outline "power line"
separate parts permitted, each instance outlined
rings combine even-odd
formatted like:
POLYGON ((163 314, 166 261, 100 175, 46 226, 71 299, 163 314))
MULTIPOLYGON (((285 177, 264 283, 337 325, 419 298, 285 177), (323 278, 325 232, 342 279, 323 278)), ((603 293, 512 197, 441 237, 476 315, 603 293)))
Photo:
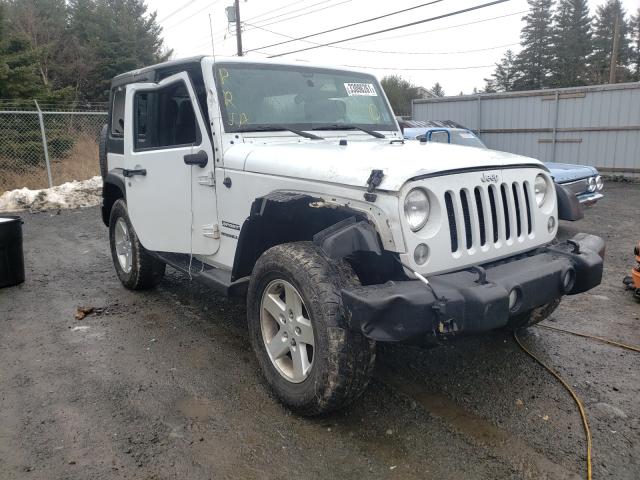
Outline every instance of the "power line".
POLYGON ((198 1, 199 0, 189 0, 182 5, 178 8, 166 16, 159 20, 157 22, 161 23, 165 21, 181 11, 192 4, 198 1))
POLYGON ((216 4, 220 2, 222 0, 215 0, 210 4, 188 16, 169 26, 164 28, 165 31, 174 28, 179 25, 190 19, 200 13, 212 7, 216 4))
POLYGON ((327 44, 316 46, 312 46, 270 56, 269 58, 273 58, 318 48, 322 46, 328 46, 349 41, 383 33, 400 29, 449 17, 477 10, 506 2, 512 0, 497 0, 487 3, 452 12, 405 24, 376 31, 347 38, 326 43, 327 44))
MULTIPOLYGON (((313 10, 307 11, 304 13, 290 17, 280 20, 274 21, 269 23, 261 24, 264 26, 268 26, 277 23, 281 23, 297 18, 315 13, 324 10, 338 6, 347 3, 349 3, 354 0, 343 0, 341 2, 313 10)), ((300 10, 295 10, 287 13, 259 21, 264 22, 299 11, 300 10)), ((307 9, 311 7, 320 4, 327 3, 324 1, 306 7, 307 9)), ((305 11, 306 9, 300 9, 305 11)))
MULTIPOLYGON (((276 21, 270 23, 264 24, 266 26, 277 23, 281 23, 290 20, 315 13, 324 10, 338 6, 343 4, 352 2, 354 0, 344 0, 337 3, 313 10, 306 11, 306 12, 295 16, 286 18, 282 20, 276 21)), ((224 30, 220 30, 214 33, 214 35, 217 35, 215 39, 217 41, 224 39, 226 33, 223 35, 219 35, 226 31, 224 30)), ((260 20, 262 21, 266 21, 293 13, 298 10, 294 10, 268 19, 260 20)), ((305 10, 315 5, 324 4, 326 3, 326 1, 322 1, 299 10, 305 10)), ((247 32, 252 30, 258 28, 257 25, 250 24, 252 28, 246 30, 247 32)), ((242 22, 246 24, 248 22, 242 22)), ((208 45, 209 40, 207 40, 208 45)))
MULTIPOLYGON (((372 40, 377 42, 382 41, 400 38, 405 38, 410 36, 414 36, 440 31, 461 27, 485 22, 508 17, 523 14, 529 12, 525 10, 499 16, 492 17, 475 21, 434 29, 418 32, 414 32, 406 34, 392 36, 372 40)), ((367 43, 371 41, 369 40, 364 41, 354 42, 355 44, 367 43)))
POLYGON ((470 66, 462 67, 449 67, 427 68, 410 68, 388 67, 373 67, 369 66, 349 65, 343 65, 341 66, 352 68, 356 68, 368 70, 389 70, 412 71, 440 71, 465 70, 487 68, 496 66, 493 64, 489 65, 470 66))
MULTIPOLYGON (((490 47, 468 50, 443 52, 423 51, 414 52, 408 51, 392 51, 384 50, 362 49, 333 45, 328 46, 328 48, 332 48, 351 51, 370 53, 393 54, 416 55, 439 55, 460 54, 473 53, 492 50, 519 45, 519 43, 510 43, 512 44, 507 44, 490 47)), ((254 26, 257 28, 273 34, 288 38, 295 38, 288 35, 258 26, 254 26)), ((303 42, 321 46, 323 46, 323 44, 307 40, 302 40, 303 42)), ((269 55, 268 53, 261 50, 251 50, 264 54, 269 55)))
POLYGON ((415 6, 381 15, 356 22, 338 27, 311 34, 265 46, 258 48, 263 49, 290 43, 294 41, 300 40, 328 33, 374 21, 402 13, 438 3, 439 3, 445 0, 432 0, 432 1, 415 6))
MULTIPOLYGON (((290 6, 303 3, 310 0, 299 0, 292 2, 285 5, 276 9, 271 10, 262 14, 249 18, 248 21, 251 21, 265 16, 273 13, 277 11, 282 10, 290 6)), ((274 17, 270 17, 265 20, 260 20, 261 22, 270 20, 271 18, 275 18, 297 12, 313 6, 317 5, 321 3, 326 3, 327 0, 320 2, 298 9, 297 9, 277 15, 274 17)))

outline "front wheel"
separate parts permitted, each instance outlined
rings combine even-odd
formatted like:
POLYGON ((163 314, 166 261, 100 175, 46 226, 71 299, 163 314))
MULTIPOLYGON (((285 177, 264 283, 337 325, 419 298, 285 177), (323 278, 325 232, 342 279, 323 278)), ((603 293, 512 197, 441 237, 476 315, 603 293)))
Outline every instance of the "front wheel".
POLYGON ((160 282, 164 275, 166 266, 163 262, 152 256, 141 244, 130 221, 124 200, 120 199, 113 204, 110 216, 109 229, 109 235, 112 258, 116 272, 122 284, 127 288, 133 290, 140 290, 154 287, 160 282))
POLYGON ((307 242, 280 245, 269 249, 257 261, 249 284, 247 313, 250 338, 266 380, 276 395, 286 406, 303 415, 316 415, 340 408, 359 396, 368 383, 375 362, 375 343, 348 328, 341 302, 341 287, 358 280, 348 264, 329 261, 307 242))

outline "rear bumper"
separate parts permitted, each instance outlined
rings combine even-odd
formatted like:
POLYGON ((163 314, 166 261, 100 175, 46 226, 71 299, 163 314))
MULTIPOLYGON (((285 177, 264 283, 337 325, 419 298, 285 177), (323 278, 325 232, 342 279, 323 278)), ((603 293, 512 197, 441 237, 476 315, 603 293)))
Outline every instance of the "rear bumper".
POLYGON ((543 247, 524 255, 520 255, 482 266, 487 276, 483 283, 478 272, 467 270, 428 277, 432 289, 419 280, 396 281, 380 285, 355 287, 342 290, 343 303, 352 328, 377 341, 400 341, 418 338, 426 335, 453 334, 462 332, 477 333, 505 326, 510 318, 551 302, 565 295, 571 295, 584 292, 600 284, 603 270, 604 241, 596 236, 580 234, 567 242, 543 247), (515 306, 509 307, 509 295, 514 290, 518 296, 515 306))

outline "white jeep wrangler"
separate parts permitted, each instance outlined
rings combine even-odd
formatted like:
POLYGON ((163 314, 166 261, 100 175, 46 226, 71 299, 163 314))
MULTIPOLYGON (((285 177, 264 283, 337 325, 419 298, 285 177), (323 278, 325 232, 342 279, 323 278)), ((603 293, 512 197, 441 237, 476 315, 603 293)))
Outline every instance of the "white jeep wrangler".
POLYGON ((249 336, 266 379, 282 402, 299 413, 313 415, 341 407, 364 391, 373 369, 376 342, 443 338, 501 328, 520 328, 543 320, 554 310, 563 295, 584 292, 601 283, 604 243, 600 238, 582 234, 564 243, 555 241, 559 218, 578 219, 581 213, 575 196, 554 185, 545 167, 536 160, 502 152, 435 143, 405 142, 381 86, 372 75, 357 71, 249 59, 200 57, 161 64, 120 75, 112 80, 109 117, 101 142, 101 164, 104 181, 102 217, 108 227, 113 260, 118 277, 129 290, 153 287, 160 282, 167 264, 227 295, 246 296, 249 336))

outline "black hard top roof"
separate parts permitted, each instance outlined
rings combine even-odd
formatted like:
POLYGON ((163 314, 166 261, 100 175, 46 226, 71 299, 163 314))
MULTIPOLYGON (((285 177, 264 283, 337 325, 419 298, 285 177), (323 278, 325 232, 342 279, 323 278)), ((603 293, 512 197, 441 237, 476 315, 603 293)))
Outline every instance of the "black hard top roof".
POLYGON ((148 81, 153 81, 155 76, 155 72, 161 69, 164 69, 182 66, 193 65, 199 64, 206 55, 200 55, 198 56, 191 57, 161 63, 123 73, 113 78, 111 84, 112 88, 115 87, 143 80, 148 81))

